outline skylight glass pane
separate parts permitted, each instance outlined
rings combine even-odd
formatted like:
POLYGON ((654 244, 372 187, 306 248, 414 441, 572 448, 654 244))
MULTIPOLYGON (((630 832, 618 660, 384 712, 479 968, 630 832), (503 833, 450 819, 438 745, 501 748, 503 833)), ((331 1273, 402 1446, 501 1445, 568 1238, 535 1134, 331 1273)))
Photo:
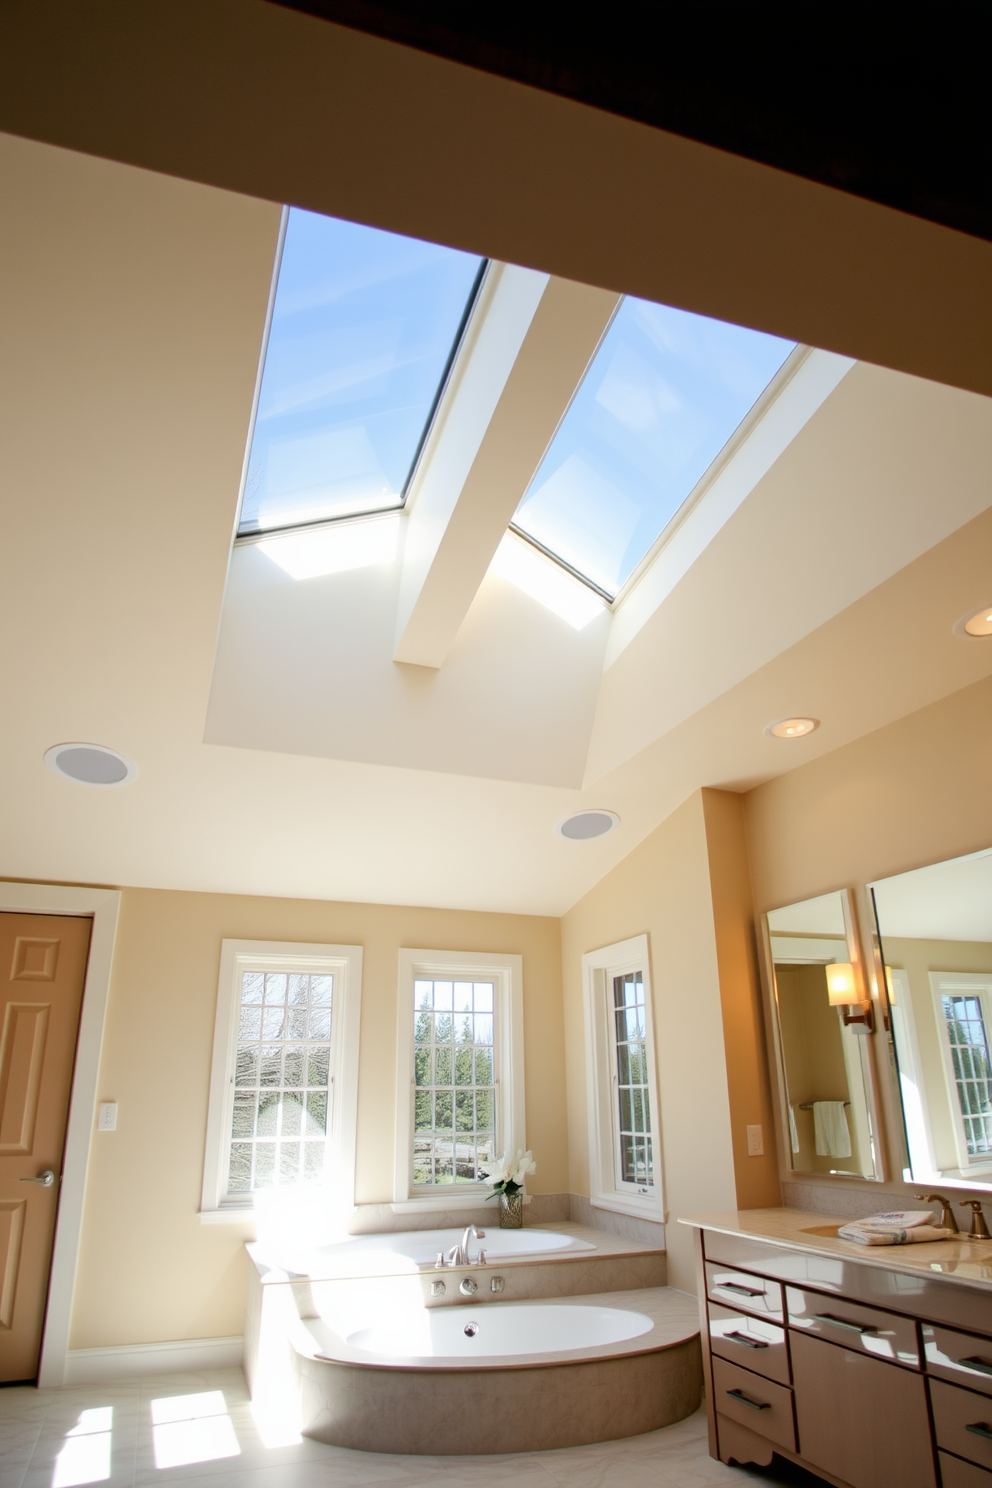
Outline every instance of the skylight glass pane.
POLYGON ((289 215, 265 360, 239 529, 242 534, 397 507, 402 501, 484 260, 455 250, 293 208, 289 215))
POLYGON ((611 596, 618 592, 794 349, 792 342, 655 303, 627 297, 622 304, 514 518, 513 524, 611 596))

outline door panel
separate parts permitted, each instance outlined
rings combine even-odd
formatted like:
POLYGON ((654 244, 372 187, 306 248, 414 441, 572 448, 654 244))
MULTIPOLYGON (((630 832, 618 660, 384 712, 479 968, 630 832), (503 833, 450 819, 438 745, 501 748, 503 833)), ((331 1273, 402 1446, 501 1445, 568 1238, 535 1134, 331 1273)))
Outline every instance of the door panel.
POLYGON ((37 1371, 53 1243, 66 1124, 91 923, 88 918, 0 913, 0 1381, 32 1379, 37 1371), (47 1168, 54 1172, 57 1181, 49 1188, 31 1181, 47 1168))

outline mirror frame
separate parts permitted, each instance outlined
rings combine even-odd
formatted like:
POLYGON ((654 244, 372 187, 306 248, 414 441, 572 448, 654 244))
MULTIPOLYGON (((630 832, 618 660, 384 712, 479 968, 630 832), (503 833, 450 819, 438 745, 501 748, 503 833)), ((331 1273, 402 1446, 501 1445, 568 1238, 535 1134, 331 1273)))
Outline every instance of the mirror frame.
POLYGON ((776 1117, 776 1141, 782 1181, 800 1181, 806 1178, 847 1183, 883 1183, 890 1181, 887 1133, 889 1111, 883 1112, 878 1090, 884 1082, 879 1080, 877 1045, 879 1038, 889 1040, 888 1003, 879 999, 879 980, 874 965, 863 956, 853 891, 848 885, 835 889, 822 891, 823 896, 837 892, 841 898, 847 948, 856 979, 873 1010, 874 1026, 863 1034, 862 1064, 865 1074, 865 1089, 874 1171, 871 1175, 853 1173, 827 1174, 795 1167, 792 1149, 787 1139, 789 1102, 782 1038, 779 995, 771 944, 770 914, 792 905, 775 906, 760 915, 761 958, 765 991, 764 1005, 767 1037, 774 1067, 773 1095, 776 1117))

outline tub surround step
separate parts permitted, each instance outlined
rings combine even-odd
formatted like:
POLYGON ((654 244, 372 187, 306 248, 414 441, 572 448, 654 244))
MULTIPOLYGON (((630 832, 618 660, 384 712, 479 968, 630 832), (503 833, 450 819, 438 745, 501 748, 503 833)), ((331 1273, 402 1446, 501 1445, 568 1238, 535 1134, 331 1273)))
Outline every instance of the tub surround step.
MULTIPOLYGON (((605 1307, 647 1315, 652 1326, 633 1338, 586 1348, 462 1359, 377 1357, 348 1344, 349 1319, 300 1321, 292 1333, 292 1360, 304 1436, 363 1451, 438 1455, 487 1454, 506 1450, 509 1429, 514 1453, 549 1450, 638 1435, 682 1420, 699 1407, 702 1376, 696 1299, 667 1288, 647 1288, 542 1302, 542 1330, 554 1308, 605 1307)), ((528 1303, 494 1304, 504 1312, 527 1313, 528 1303)), ((358 1312, 359 1326, 375 1322, 358 1312)), ((477 1310, 483 1328, 486 1309, 477 1310)))

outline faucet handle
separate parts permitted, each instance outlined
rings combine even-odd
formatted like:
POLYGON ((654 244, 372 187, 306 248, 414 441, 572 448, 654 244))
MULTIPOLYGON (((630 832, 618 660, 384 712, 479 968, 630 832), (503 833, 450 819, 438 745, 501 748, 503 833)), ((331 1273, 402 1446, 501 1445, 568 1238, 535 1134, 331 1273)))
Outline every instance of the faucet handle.
POLYGON ((969 1233, 973 1238, 984 1239, 992 1238, 989 1231, 983 1212, 982 1201, 975 1199, 964 1200, 966 1207, 972 1207, 973 1217, 969 1233))

